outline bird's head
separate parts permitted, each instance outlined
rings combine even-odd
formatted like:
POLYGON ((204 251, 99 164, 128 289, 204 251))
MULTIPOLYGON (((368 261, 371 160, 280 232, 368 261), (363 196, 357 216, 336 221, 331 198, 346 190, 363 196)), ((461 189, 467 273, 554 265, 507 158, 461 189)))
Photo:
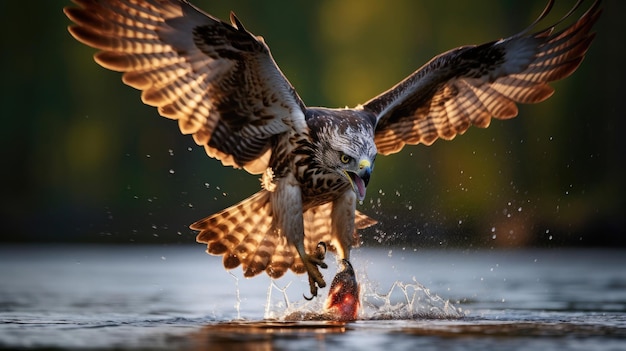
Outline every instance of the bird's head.
POLYGON ((348 115, 347 112, 338 118, 329 118, 316 134, 319 139, 315 152, 318 163, 329 171, 334 172, 350 184, 359 202, 364 199, 374 164, 377 151, 373 136, 373 126, 369 121, 358 116, 348 115))
POLYGON ((373 167, 373 161, 369 156, 364 156, 357 158, 341 152, 339 157, 341 164, 340 171, 349 181, 359 201, 364 199, 366 192, 366 188, 369 182, 373 167))

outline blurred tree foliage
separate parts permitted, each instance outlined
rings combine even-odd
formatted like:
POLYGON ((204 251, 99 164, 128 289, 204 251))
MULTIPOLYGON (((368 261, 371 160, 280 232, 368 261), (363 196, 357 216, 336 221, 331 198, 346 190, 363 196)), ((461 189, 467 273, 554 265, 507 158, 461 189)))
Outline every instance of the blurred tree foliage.
MULTIPOLYGON (((159 117, 155 109, 141 104, 138 91, 122 85, 119 74, 102 69, 90 59, 94 51, 75 41, 67 32, 62 7, 70 5, 69 1, 51 0, 28 4, 7 0, 0 5, 2 45, 3 125, 1 130, 3 158, 2 235, 3 241, 28 241, 193 242, 193 234, 186 228, 189 223, 237 202, 258 189, 257 177, 221 166, 219 162, 208 158, 190 137, 180 135, 175 122, 159 117)), ((543 104, 520 107, 520 117, 509 121, 494 121, 488 130, 474 128, 452 142, 438 141, 432 147, 414 146, 388 157, 380 157, 362 210, 382 221, 379 227, 363 232, 364 241, 406 245, 475 247, 542 245, 624 245, 625 155, 621 138, 625 117, 618 103, 623 96, 626 28, 622 18, 626 3, 608 0, 596 30, 598 35, 581 67, 573 76, 555 84, 556 94, 543 104)), ((387 89, 439 53, 463 44, 477 44, 510 35, 528 26, 542 10, 545 0, 509 1, 404 0, 242 1, 225 2, 196 0, 195 5, 224 20, 233 9, 249 30, 265 37, 278 64, 309 106, 355 106, 387 89)), ((575 1, 560 0, 546 23, 559 19, 575 1)))

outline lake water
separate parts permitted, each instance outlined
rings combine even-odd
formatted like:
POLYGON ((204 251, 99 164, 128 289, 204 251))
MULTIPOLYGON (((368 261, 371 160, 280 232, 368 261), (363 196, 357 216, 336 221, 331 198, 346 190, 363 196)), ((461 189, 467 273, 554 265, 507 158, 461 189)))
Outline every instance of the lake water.
MULTIPOLYGON (((221 258, 205 255, 202 245, 133 246, 43 246, 42 245, 0 246, 0 349, 197 350, 266 350, 281 349, 320 350, 407 350, 626 350, 626 251, 614 250, 432 250, 392 248, 360 248, 354 251, 352 261, 361 284, 362 306, 358 321, 350 323, 292 319, 319 311, 323 298, 307 303, 301 295, 308 292, 307 278, 290 274, 274 282, 265 277, 242 279, 240 269, 228 273, 221 267, 221 258)), ((328 283, 337 269, 335 265, 324 272, 328 283)))

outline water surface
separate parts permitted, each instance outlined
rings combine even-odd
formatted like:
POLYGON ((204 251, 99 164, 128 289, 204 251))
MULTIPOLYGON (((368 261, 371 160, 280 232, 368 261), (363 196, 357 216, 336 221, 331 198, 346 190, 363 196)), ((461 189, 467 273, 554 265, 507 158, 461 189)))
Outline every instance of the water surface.
MULTIPOLYGON (((319 310, 323 299, 307 303, 301 296, 309 291, 306 277, 290 275, 273 282, 264 276, 251 279, 242 278, 240 269, 227 272, 221 268, 221 258, 206 255, 201 245, 181 246, 0 246, 0 349, 116 349, 120 350, 167 349, 328 349, 359 350, 381 348, 392 350, 414 349, 479 350, 626 350, 626 250, 482 250, 478 251, 362 248, 355 251, 352 260, 362 286, 362 309, 357 322, 347 323, 313 320, 288 320, 296 313, 310 313, 319 310)), ((329 282, 336 271, 333 265, 324 274, 329 282)))

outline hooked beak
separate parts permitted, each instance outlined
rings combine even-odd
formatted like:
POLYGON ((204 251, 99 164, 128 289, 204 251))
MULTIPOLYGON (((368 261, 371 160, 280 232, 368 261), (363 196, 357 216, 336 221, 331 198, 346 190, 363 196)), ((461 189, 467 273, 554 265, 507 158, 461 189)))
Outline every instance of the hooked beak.
POLYGON ((355 192, 359 201, 363 201, 365 197, 366 192, 366 188, 369 182, 372 170, 371 162, 365 159, 364 159, 359 162, 359 172, 344 171, 350 182, 354 192, 355 192))

